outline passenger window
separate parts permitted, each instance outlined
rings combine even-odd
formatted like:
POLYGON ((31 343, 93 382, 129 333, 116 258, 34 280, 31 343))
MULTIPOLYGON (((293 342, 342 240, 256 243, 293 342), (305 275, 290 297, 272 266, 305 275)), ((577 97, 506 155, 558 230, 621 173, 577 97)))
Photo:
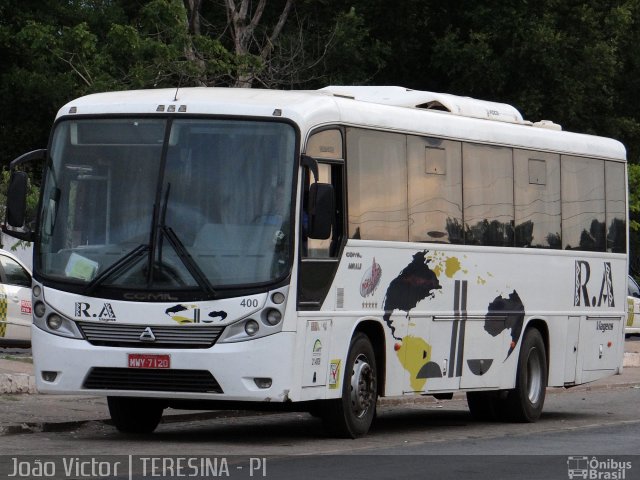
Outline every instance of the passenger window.
POLYGON ((619 253, 626 253, 626 224, 625 213, 626 201, 625 197, 626 191, 619 186, 625 184, 624 169, 623 164, 608 161, 605 164, 606 192, 606 223, 607 229, 606 248, 608 252, 619 253))
POLYGON ((514 150, 515 238, 516 247, 552 248, 557 249, 562 249, 561 237, 560 172, 560 155, 520 150, 514 150))
POLYGON ((407 174, 406 151, 407 141, 405 135, 360 129, 347 129, 347 159, 349 203, 349 237, 354 239, 404 241, 408 241, 407 174))
POLYGON ((606 246, 605 203, 605 180, 604 161, 593 159, 568 156, 562 156, 561 163, 562 195, 562 241, 565 248, 571 250, 604 251, 606 246))
POLYGON ((438 139, 409 136, 407 144, 408 154, 408 176, 409 240, 419 242, 453 243, 458 244, 463 243, 462 213, 462 194, 461 143, 438 139))
POLYGON ((463 183, 465 243, 471 245, 500 246, 513 246, 514 232, 513 224, 514 218, 513 195, 513 169, 512 150, 508 148, 469 144, 463 144, 463 183))

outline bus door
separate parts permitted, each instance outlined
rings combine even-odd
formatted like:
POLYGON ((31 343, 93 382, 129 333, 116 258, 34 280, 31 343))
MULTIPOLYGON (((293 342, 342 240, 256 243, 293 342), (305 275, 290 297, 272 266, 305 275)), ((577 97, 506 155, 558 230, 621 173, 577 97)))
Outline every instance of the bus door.
POLYGON ((344 166, 341 130, 335 129, 328 129, 312 135, 307 146, 307 154, 313 157, 318 163, 319 178, 315 180, 310 171, 305 171, 302 204, 300 238, 300 264, 298 284, 298 305, 301 310, 320 310, 327 296, 331 293, 337 296, 326 306, 331 310, 339 308, 337 294, 329 291, 338 267, 344 243, 345 222, 344 211, 344 166), (329 237, 325 239, 312 238, 307 234, 308 216, 307 208, 309 185, 316 180, 320 183, 332 184, 335 193, 332 227, 329 237))

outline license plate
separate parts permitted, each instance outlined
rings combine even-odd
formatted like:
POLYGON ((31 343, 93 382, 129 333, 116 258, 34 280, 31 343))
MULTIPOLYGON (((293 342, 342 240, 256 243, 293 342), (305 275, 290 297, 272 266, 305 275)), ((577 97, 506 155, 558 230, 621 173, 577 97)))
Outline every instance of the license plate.
POLYGON ((128 368, 155 369, 166 369, 170 368, 170 355, 146 354, 128 354, 128 368))

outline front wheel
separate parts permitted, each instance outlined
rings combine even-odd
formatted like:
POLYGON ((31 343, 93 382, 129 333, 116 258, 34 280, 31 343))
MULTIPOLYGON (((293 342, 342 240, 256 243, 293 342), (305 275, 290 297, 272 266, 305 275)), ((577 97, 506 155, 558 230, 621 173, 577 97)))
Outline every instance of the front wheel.
POLYGON ((343 438, 357 438, 365 435, 368 431, 375 415, 377 396, 377 369, 374 351, 368 336, 362 333, 356 333, 351 342, 343 379, 342 395, 340 399, 328 401, 324 409, 322 417, 324 426, 330 433, 343 438))
POLYGON ((107 400, 110 415, 114 425, 118 431, 125 433, 141 434, 153 432, 156 428, 160 421, 163 413, 164 407, 158 400, 143 398, 117 397, 108 397, 107 400))
POLYGON ((518 422, 535 422, 540 417, 544 404, 547 382, 547 365, 544 341, 539 331, 533 328, 526 331, 524 337, 519 354, 515 389, 508 392, 506 401, 507 414, 510 420, 518 422))

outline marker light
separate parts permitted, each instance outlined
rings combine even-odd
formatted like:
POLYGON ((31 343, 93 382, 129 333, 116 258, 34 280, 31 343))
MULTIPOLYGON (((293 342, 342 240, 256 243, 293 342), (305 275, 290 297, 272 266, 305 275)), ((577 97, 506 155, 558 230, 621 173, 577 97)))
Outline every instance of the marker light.
POLYGON ((285 300, 285 295, 281 292, 275 292, 272 296, 271 298, 274 304, 282 304, 285 300))

